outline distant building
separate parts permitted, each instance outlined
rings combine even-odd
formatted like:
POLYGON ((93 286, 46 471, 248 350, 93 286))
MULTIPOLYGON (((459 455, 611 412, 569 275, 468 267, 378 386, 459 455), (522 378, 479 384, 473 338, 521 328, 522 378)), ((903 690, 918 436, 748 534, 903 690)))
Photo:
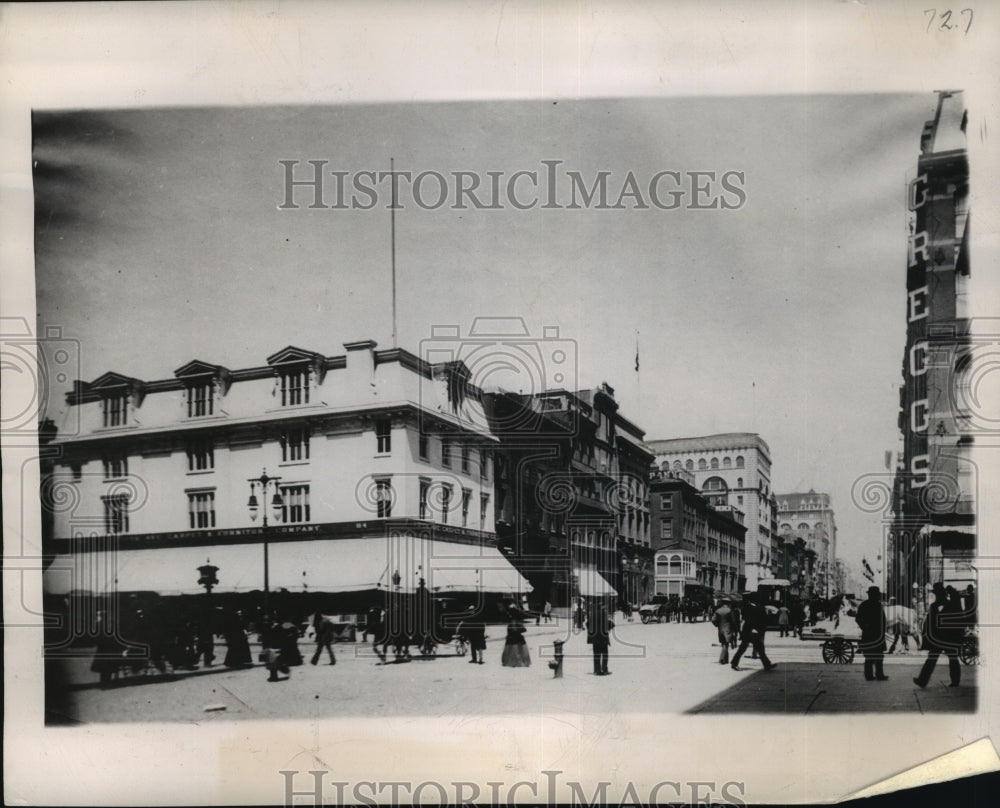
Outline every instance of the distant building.
POLYGON ((962 589, 976 580, 972 564, 976 547, 975 489, 977 483, 970 458, 977 405, 973 383, 973 352, 969 316, 969 171, 966 144, 967 113, 961 92, 941 91, 934 118, 926 122, 921 138, 916 178, 910 183, 908 253, 906 276, 906 343, 903 355, 898 424, 904 441, 893 491, 893 523, 887 537, 890 592, 902 602, 923 598, 934 582, 946 582, 962 589))
POLYGON ((431 592, 517 594, 529 586, 495 547, 493 456, 498 441, 483 425, 481 397, 459 364, 430 365, 402 349, 377 350, 373 341, 345 342, 343 354, 330 356, 290 346, 273 354, 260 366, 236 370, 201 361, 186 362, 168 379, 145 380, 109 372, 89 383, 77 382, 67 401, 79 413, 80 433, 50 440, 47 448, 58 452, 43 483, 43 500, 50 512, 45 547, 56 559, 44 575, 47 594, 154 592, 164 596, 200 593, 197 567, 209 562, 218 568, 217 594, 260 596, 264 590, 340 594, 346 607, 353 595, 395 586, 410 590, 423 578, 431 592), (263 488, 259 480, 265 473, 276 480, 263 488))
POLYGON ((759 581, 774 576, 779 538, 775 528, 776 501, 771 488, 771 461, 769 447, 756 433, 725 433, 700 437, 648 441, 647 445, 655 455, 655 463, 661 471, 685 470, 693 476, 694 486, 715 507, 728 506, 744 514, 745 533, 745 564, 746 588, 755 590, 759 581))
POLYGON ((805 493, 777 494, 776 498, 778 506, 778 532, 784 544, 801 538, 807 548, 815 553, 815 566, 810 584, 813 590, 810 594, 820 597, 831 597, 834 593, 833 583, 836 576, 836 525, 830 495, 809 490, 805 493))
POLYGON ((655 561, 655 594, 686 596, 703 593, 737 593, 743 591, 745 584, 745 542, 746 528, 742 522, 744 514, 727 504, 714 504, 694 486, 693 474, 682 469, 666 471, 652 471, 650 486, 650 503, 655 561))

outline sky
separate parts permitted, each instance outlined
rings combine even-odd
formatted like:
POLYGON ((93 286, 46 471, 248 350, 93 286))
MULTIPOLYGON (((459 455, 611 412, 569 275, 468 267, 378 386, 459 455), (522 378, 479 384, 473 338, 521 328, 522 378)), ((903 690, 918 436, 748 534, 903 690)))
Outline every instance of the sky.
MULTIPOLYGON (((466 336, 476 318, 522 318, 532 338, 555 326, 570 366, 560 386, 591 387, 606 381, 614 388, 623 413, 653 440, 734 431, 758 432, 771 447, 773 489, 778 493, 813 490, 831 493, 838 527, 838 553, 854 568, 878 551, 883 521, 851 505, 852 484, 861 475, 884 472, 884 452, 897 445, 896 416, 905 331, 906 183, 915 173, 921 129, 937 105, 934 93, 445 103, 278 107, 224 107, 34 113, 38 330, 54 325, 80 344, 80 378, 90 381, 110 370, 148 380, 172 377, 174 370, 195 358, 233 368, 256 366, 285 345, 341 355, 343 342, 369 338, 391 346, 391 215, 387 183, 373 209, 308 209, 312 191, 296 191, 297 210, 285 209, 284 160, 298 160, 297 178, 309 173, 308 160, 325 160, 327 171, 381 171, 440 172, 472 172, 486 183, 489 172, 547 171, 542 161, 559 160, 558 172, 579 171, 588 186, 605 170, 613 200, 631 171, 642 189, 660 171, 741 172, 745 202, 733 209, 688 210, 690 191, 679 209, 569 209, 569 179, 561 172, 557 208, 517 210, 504 193, 502 210, 422 209, 405 187, 395 217, 398 345, 419 354, 436 326, 458 326, 466 336)), ((69 385, 50 380, 50 412, 57 413, 69 385)), ((544 190, 532 195, 522 177, 519 199, 545 201, 544 190)), ((427 181, 424 201, 437 197, 437 182, 427 181)), ((327 179, 324 202, 336 202, 332 179, 327 179)), ((538 377, 506 384, 538 388, 538 377)))

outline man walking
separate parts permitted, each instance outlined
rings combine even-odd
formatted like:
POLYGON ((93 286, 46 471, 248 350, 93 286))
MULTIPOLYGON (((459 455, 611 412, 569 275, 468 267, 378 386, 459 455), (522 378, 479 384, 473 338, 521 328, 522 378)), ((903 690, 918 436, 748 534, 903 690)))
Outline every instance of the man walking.
POLYGON ((884 681, 888 679, 883 673, 883 662, 885 647, 886 620, 881 601, 880 590, 876 585, 868 588, 868 598, 858 608, 855 620, 861 630, 860 648, 865 657, 864 668, 865 681, 884 681))
POLYGON ((959 687, 961 672, 958 656, 963 630, 959 623, 961 616, 959 606, 949 603, 944 585, 939 582, 933 585, 933 592, 935 599, 928 611, 923 634, 923 641, 929 653, 918 677, 913 680, 915 684, 922 688, 926 687, 941 653, 945 653, 949 659, 950 687, 959 687))
POLYGON ((764 644, 764 638, 766 630, 766 615, 764 609, 758 602, 757 595, 753 593, 748 593, 745 598, 745 603, 743 611, 743 620, 742 641, 732 660, 731 666, 733 670, 740 671, 739 662, 748 647, 752 645, 754 653, 758 655, 763 664, 765 671, 771 671, 777 666, 770 661, 766 654, 764 644))
POLYGON ((711 622, 717 629, 719 642, 721 647, 719 660, 719 664, 728 664, 729 658, 729 648, 737 630, 736 617, 735 613, 731 608, 727 599, 722 599, 711 617, 711 622))
POLYGON ((600 602, 595 602, 588 618, 587 625, 587 642, 592 645, 594 671, 594 675, 599 676, 609 675, 608 664, 608 655, 610 640, 610 632, 614 625, 609 616, 605 605, 600 602))

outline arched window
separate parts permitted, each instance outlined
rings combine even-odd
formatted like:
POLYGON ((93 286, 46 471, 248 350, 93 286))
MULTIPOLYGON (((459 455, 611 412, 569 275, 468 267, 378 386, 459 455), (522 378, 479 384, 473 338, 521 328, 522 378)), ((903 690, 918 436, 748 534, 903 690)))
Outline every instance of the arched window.
POLYGON ((732 462, 731 458, 727 457, 726 456, 723 460, 723 468, 731 468, 732 466, 732 462))
POLYGON ((728 486, 722 478, 717 476, 707 479, 703 486, 703 491, 711 491, 715 492, 728 490, 728 486))
POLYGON ((718 458, 712 458, 711 460, 711 464, 710 464, 712 469, 715 470, 719 468, 719 462, 718 458))
POLYGON ((802 532, 808 533, 809 529, 809 525, 807 523, 803 522, 798 525, 798 530, 802 532))
POLYGON ((744 468, 745 464, 743 456, 737 456, 736 459, 736 467, 739 468, 744 468))
POLYGON ((744 486, 744 481, 742 477, 738 477, 740 478, 737 478, 737 487, 739 488, 743 488, 744 486))
POLYGON ((673 464, 673 469, 678 470, 682 469, 683 465, 680 460, 675 460, 673 464))
POLYGON ((787 523, 782 523, 781 528, 781 533, 789 533, 793 530, 791 524, 787 523))
POLYGON ((669 571, 671 575, 680 575, 682 571, 682 559, 680 555, 672 555, 670 558, 669 571))
POLYGON ((703 470, 707 469, 707 463, 705 459, 701 458, 698 462, 698 468, 699 470, 703 470))
POLYGON ((669 564, 667 556, 663 555, 658 555, 656 558, 656 562, 657 574, 662 575, 668 574, 669 570, 669 564))
POLYGON ((689 471, 692 471, 694 467, 692 459, 688 459, 685 464, 685 469, 689 471))
POLYGON ((669 461, 664 461, 661 465, 661 467, 660 467, 662 471, 668 471, 670 466, 669 461))

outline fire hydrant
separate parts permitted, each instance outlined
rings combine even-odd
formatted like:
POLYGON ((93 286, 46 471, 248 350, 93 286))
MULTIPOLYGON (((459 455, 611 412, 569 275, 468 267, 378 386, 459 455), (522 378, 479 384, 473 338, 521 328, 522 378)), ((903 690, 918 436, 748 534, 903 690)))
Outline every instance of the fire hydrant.
POLYGON ((548 667, 554 671, 554 678, 562 678, 563 672, 563 649, 564 641, 554 641, 554 659, 548 662, 548 667))

